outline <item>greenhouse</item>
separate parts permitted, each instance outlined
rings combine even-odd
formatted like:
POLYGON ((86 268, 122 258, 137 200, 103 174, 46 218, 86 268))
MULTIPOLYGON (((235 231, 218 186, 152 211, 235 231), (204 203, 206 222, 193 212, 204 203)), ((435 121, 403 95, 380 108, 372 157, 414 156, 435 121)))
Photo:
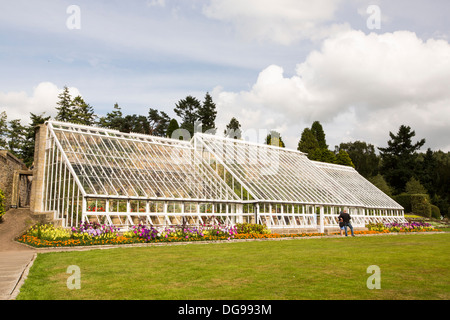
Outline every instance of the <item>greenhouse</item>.
POLYGON ((77 226, 83 221, 92 221, 119 226, 124 229, 137 224, 158 226, 181 225, 199 225, 213 223, 235 224, 244 222, 266 224, 271 230, 285 228, 324 230, 337 227, 337 216, 344 207, 349 209, 354 227, 364 227, 366 223, 379 221, 404 222, 403 208, 360 175, 353 168, 311 161, 302 152, 242 140, 223 138, 215 135, 196 133, 190 141, 177 140, 133 133, 129 134, 107 129, 53 121, 49 121, 38 129, 35 159, 35 184, 34 211, 50 213, 64 226, 77 226))

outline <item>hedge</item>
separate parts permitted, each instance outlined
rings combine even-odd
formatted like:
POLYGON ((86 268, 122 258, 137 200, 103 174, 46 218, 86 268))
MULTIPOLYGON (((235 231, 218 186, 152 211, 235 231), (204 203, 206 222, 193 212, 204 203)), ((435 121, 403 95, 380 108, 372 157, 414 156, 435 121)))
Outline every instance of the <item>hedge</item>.
POLYGON ((441 217, 441 213, 439 207, 435 206, 436 205, 431 205, 431 216, 436 219, 440 219, 441 217))
POLYGON ((431 217, 431 205, 430 200, 428 195, 424 194, 412 194, 411 197, 411 209, 413 213, 420 215, 424 217, 429 218, 431 217))

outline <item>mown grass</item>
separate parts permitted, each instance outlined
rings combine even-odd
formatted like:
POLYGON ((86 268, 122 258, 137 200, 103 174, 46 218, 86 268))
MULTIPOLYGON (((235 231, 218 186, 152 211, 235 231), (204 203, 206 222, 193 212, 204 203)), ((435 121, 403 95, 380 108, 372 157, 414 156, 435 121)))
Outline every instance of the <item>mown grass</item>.
POLYGON ((382 299, 386 300, 405 299, 446 300, 450 299, 450 234, 416 234, 345 238, 331 238, 227 243, 195 244, 52 253, 39 254, 17 299, 75 299, 114 300, 119 299, 214 300, 270 300, 331 299, 382 299), (69 265, 78 265, 81 271, 81 290, 68 290, 66 283, 69 276, 66 272, 69 265), (366 269, 371 265, 378 265, 381 271, 381 289, 368 290, 366 283, 369 276, 366 269))

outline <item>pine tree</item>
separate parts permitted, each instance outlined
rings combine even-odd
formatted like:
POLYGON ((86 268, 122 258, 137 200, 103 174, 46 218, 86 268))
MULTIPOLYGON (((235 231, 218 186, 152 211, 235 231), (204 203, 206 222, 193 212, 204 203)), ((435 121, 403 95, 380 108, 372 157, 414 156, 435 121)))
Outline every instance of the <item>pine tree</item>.
POLYGON ((44 116, 45 112, 38 115, 30 113, 30 118, 31 122, 25 129, 25 140, 22 146, 22 150, 21 152, 23 161, 29 168, 33 163, 34 159, 35 141, 35 130, 38 125, 43 124, 51 118, 50 116, 44 116))
POLYGON ((85 102, 81 96, 78 96, 73 99, 72 103, 73 107, 73 112, 74 116, 71 120, 71 122, 84 125, 88 125, 90 126, 95 124, 96 114, 95 116, 93 108, 90 105, 85 102))
POLYGON ((99 125, 104 128, 107 128, 120 131, 122 129, 124 118, 123 120, 123 115, 121 109, 121 107, 117 104, 119 103, 115 103, 112 112, 108 113, 105 117, 101 117, 99 121, 99 125))
POLYGON ((391 138, 388 142, 388 147, 384 148, 379 148, 382 162, 381 167, 381 171, 390 185, 395 189, 397 193, 401 193, 404 189, 406 184, 414 174, 417 155, 416 151, 420 149, 425 143, 425 138, 415 143, 412 142, 412 137, 414 137, 415 133, 409 126, 401 125, 396 136, 391 131, 389 134, 391 138))
POLYGON ((5 111, 4 111, 0 113, 0 149, 6 149, 7 147, 8 126, 7 119, 7 115, 5 111))
POLYGON ((238 120, 234 117, 230 120, 230 121, 225 130, 224 129, 224 133, 225 137, 236 139, 241 139, 242 133, 241 129, 241 125, 238 120))
POLYGON ((312 133, 315 137, 318 143, 320 149, 328 149, 328 145, 326 143, 325 134, 322 126, 319 121, 314 121, 311 127, 311 131, 312 133))
POLYGON ((172 119, 169 123, 167 128, 166 135, 168 138, 172 138, 172 135, 175 130, 179 129, 179 125, 176 119, 172 119))
POLYGON ((355 167, 349 155, 346 151, 341 149, 337 155, 336 154, 336 158, 335 163, 338 164, 348 166, 355 167))
POLYGON ((319 145, 317 140, 310 128, 305 128, 302 133, 300 141, 299 141, 297 150, 307 154, 309 159, 309 155, 313 153, 314 151, 315 150, 319 148, 319 145))
POLYGON ((58 95, 59 100, 57 103, 58 107, 55 108, 58 112, 55 118, 55 120, 59 121, 68 122, 73 121, 75 117, 73 109, 73 104, 72 99, 67 86, 64 86, 63 92, 58 95))
POLYGON ((18 157, 22 159, 23 153, 23 148, 27 137, 26 132, 26 128, 21 123, 20 119, 16 119, 9 122, 9 127, 7 131, 8 137, 7 141, 8 141, 8 150, 18 157))
POLYGON ((217 113, 216 108, 216 106, 212 99, 212 98, 208 92, 207 92, 203 103, 201 107, 199 108, 198 113, 198 117, 202 124, 202 130, 203 132, 207 132, 211 134, 215 134, 217 129, 215 126, 215 121, 217 113))

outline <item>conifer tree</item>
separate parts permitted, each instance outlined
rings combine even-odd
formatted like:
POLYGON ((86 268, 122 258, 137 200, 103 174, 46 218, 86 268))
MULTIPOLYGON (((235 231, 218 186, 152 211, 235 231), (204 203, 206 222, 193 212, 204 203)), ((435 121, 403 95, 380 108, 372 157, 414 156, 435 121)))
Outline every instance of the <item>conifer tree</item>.
POLYGON ((225 138, 226 137, 236 139, 241 139, 242 133, 241 129, 241 125, 238 120, 234 117, 232 117, 232 118, 224 131, 225 138))
POLYGON ((64 86, 63 92, 58 95, 59 100, 57 103, 58 107, 57 105, 56 109, 58 112, 55 118, 55 120, 59 121, 68 122, 73 121, 75 117, 73 107, 73 102, 67 86, 64 86))
POLYGON ((215 126, 215 121, 217 113, 216 108, 216 106, 212 99, 211 95, 207 92, 203 103, 201 107, 199 108, 198 113, 198 117, 202 124, 202 131, 204 132, 208 132, 214 135, 217 129, 215 126))
POLYGON ((73 117, 71 120, 71 122, 84 125, 88 125, 90 126, 95 124, 96 114, 95 116, 93 108, 90 105, 85 102, 81 96, 78 96, 73 99, 72 103, 73 117))

